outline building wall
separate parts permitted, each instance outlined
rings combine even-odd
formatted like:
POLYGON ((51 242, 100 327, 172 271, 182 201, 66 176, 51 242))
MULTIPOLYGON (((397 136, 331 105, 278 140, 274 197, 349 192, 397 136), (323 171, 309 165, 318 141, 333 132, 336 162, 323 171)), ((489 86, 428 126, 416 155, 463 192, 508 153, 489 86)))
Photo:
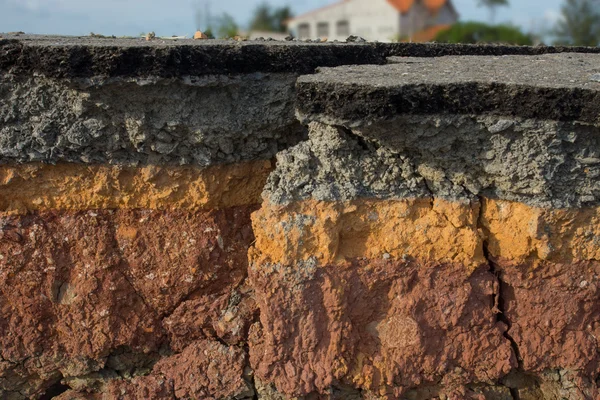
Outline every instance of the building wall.
POLYGON ((366 1, 362 0, 348 0, 299 17, 291 21, 288 27, 294 35, 302 39, 309 38, 326 37, 330 40, 344 40, 350 35, 358 35, 368 40, 389 41, 396 37, 399 32, 398 11, 385 0, 366 1), (348 21, 349 31, 338 33, 337 24, 343 21, 348 21), (328 24, 328 33, 317 31, 318 24, 328 24), (308 24, 308 33, 301 27, 308 24))

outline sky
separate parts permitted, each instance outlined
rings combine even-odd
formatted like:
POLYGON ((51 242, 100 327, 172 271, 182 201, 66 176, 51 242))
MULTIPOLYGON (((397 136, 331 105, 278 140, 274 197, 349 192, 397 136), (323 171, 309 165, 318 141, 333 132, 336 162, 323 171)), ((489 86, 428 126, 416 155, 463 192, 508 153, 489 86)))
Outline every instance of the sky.
MULTIPOLYGON (((134 36, 144 32, 154 31, 158 35, 192 35, 196 28, 196 11, 201 10, 204 15, 208 5, 209 14, 214 17, 226 12, 233 16, 242 28, 247 25, 253 10, 261 2, 250 0, 0 0, 0 32, 23 31, 27 33, 59 34, 66 35, 87 35, 92 32, 100 34, 121 36, 126 35, 134 36)), ((559 16, 560 6, 563 0, 511 0, 512 6, 500 8, 496 17, 496 22, 508 22, 519 26, 528 31, 540 32, 545 29, 549 29, 559 16)), ((478 0, 453 0, 455 6, 461 16, 461 20, 476 20, 489 21, 489 14, 487 10, 476 6, 478 0)), ((274 6, 290 5, 296 15, 335 2, 335 0, 269 0, 268 3, 274 6)))

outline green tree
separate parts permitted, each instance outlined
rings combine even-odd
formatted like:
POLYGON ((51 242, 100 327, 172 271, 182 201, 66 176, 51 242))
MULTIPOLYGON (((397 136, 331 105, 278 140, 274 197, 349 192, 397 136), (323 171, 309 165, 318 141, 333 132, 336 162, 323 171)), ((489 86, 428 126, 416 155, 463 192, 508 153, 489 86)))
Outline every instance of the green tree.
POLYGON ((277 32, 281 32, 283 33, 287 31, 287 27, 285 24, 285 22, 293 17, 292 9, 288 6, 286 6, 275 9, 272 16, 273 20, 273 26, 277 32))
POLYGON ((250 30, 255 31, 274 31, 274 25, 271 13, 271 7, 266 3, 262 3, 255 9, 253 17, 250 24, 250 30))
POLYGON ((261 3, 255 10, 250 25, 250 30, 253 31, 280 32, 286 32, 287 29, 285 25, 285 21, 293 16, 293 14, 290 7, 286 6, 278 8, 272 8, 268 3, 261 3))
POLYGON ((223 13, 217 20, 217 27, 216 32, 220 38, 230 38, 235 36, 238 34, 239 28, 233 17, 227 13, 223 13))
POLYGON ((493 24, 494 23, 496 15, 497 8, 503 6, 509 6, 509 1, 507 0, 478 0, 478 6, 480 7, 482 6, 488 8, 490 13, 490 20, 493 24))
POLYGON ((215 37, 213 33, 213 31, 211 27, 209 27, 203 32, 207 37, 209 39, 215 39, 215 37))
POLYGON ((533 36, 524 33, 517 27, 509 25, 489 25, 479 22, 466 22, 454 24, 450 29, 440 32, 437 36, 435 40, 439 42, 452 43, 501 43, 517 45, 529 45, 533 44, 533 36))
POLYGON ((557 23, 553 33, 556 38, 556 44, 583 46, 596 46, 600 44, 600 0, 566 0, 561 9, 561 18, 557 23))

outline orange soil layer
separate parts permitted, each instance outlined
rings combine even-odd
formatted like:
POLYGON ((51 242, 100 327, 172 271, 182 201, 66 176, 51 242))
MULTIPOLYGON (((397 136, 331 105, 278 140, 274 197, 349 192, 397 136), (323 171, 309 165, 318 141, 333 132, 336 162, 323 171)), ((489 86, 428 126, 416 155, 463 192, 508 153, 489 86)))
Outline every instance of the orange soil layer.
POLYGON ((579 209, 547 209, 532 207, 521 203, 488 199, 483 202, 480 224, 487 236, 489 250, 491 255, 517 261, 524 260, 541 260, 562 263, 568 263, 576 261, 588 261, 600 259, 600 207, 591 207, 579 209))
POLYGON ((255 250, 251 256, 256 264, 275 263, 290 264, 297 260, 306 260, 315 256, 321 265, 329 264, 360 257, 375 259, 384 257, 399 258, 417 255, 424 260, 449 260, 474 267, 486 262, 480 245, 481 239, 474 228, 478 213, 477 205, 446 202, 442 200, 413 199, 409 200, 357 200, 345 203, 310 201, 299 202, 284 206, 265 205, 253 215, 253 226, 256 238, 255 250))
POLYGON ((595 208, 556 210, 543 209, 508 201, 485 199, 482 204, 441 200, 419 199, 385 200, 361 199, 343 203, 308 200, 284 206, 266 204, 253 215, 253 226, 257 241, 250 253, 251 260, 258 265, 269 263, 288 264, 315 257, 320 265, 338 263, 355 258, 365 257, 370 259, 411 257, 429 261, 461 263, 472 270, 486 261, 483 251, 485 240, 491 256, 514 260, 541 260, 557 262, 571 262, 575 260, 590 260, 600 258, 600 207, 595 208))
POLYGON ((69 210, 78 210, 108 208, 183 209, 193 210, 204 209, 215 209, 260 203, 260 195, 272 166, 270 160, 254 162, 214 166, 207 168, 191 166, 155 166, 133 167, 63 163, 55 165, 37 164, 11 165, 0 166, 0 212, 25 213, 29 211, 54 209, 69 210))
MULTIPOLYGON (((486 262, 482 246, 486 240, 490 255, 512 260, 541 260, 559 262, 600 259, 600 207, 577 209, 544 209, 509 201, 484 199, 482 204, 422 198, 395 200, 359 199, 345 203, 308 200, 283 206, 265 203, 252 219, 258 242, 250 256, 257 262, 288 263, 315 257, 324 265, 359 257, 376 258, 397 258, 416 257, 424 260, 454 262, 474 268, 486 262)), ((193 210, 218 209, 260 203, 260 194, 272 167, 270 160, 202 168, 191 166, 154 166, 132 167, 62 163, 57 165, 33 164, 0 166, 0 212, 19 214, 40 210, 135 209, 173 210, 178 209, 193 210)))

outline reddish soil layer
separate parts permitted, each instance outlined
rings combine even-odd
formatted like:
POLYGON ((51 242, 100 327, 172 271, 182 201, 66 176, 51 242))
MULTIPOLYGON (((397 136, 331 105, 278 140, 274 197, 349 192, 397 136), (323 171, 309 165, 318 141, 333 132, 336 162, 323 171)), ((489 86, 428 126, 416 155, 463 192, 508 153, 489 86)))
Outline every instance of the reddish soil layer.
POLYGON ((194 399, 203 399, 243 397, 251 397, 253 393, 251 383, 243 377, 247 363, 245 350, 235 347, 228 347, 215 341, 203 340, 190 345, 180 354, 162 360, 157 363, 150 375, 136 378, 129 382, 116 380, 110 382, 105 394, 112 399, 173 399, 177 398, 194 399))
POLYGON ((248 268, 247 253, 254 239, 249 216, 257 207, 236 207, 218 211, 152 211, 146 210, 42 212, 22 216, 0 215, 0 389, 0 396, 33 397, 70 388, 61 398, 96 398, 100 399, 253 398, 252 373, 256 376, 255 390, 275 390, 265 398, 280 399, 280 392, 292 396, 338 391, 338 399, 363 392, 363 396, 426 398, 497 392, 496 398, 510 398, 509 388, 523 399, 596 399, 599 395, 595 381, 600 373, 600 353, 596 338, 600 337, 600 261, 559 263, 491 258, 493 268, 485 264, 475 268, 458 263, 422 262, 409 256, 399 259, 386 254, 379 259, 360 258, 321 267, 312 260, 285 265, 262 262, 248 268))
POLYGON ((235 347, 228 347, 212 340, 201 340, 196 342, 181 353, 161 360, 155 365, 151 373, 146 376, 141 376, 128 380, 115 379, 106 382, 101 389, 103 393, 91 393, 69 390, 54 399, 69 400, 78 400, 83 399, 89 400, 168 399, 186 398, 201 399, 230 398, 234 396, 251 398, 253 394, 251 383, 244 375, 244 368, 247 364, 247 355, 242 349, 235 347))
POLYGON ((440 382, 448 386, 496 381, 517 365, 509 340, 503 336, 507 326, 498 321, 494 311, 498 287, 496 279, 486 265, 471 273, 461 264, 421 264, 415 261, 358 260, 350 263, 317 268, 307 263, 288 267, 279 265, 262 265, 251 269, 250 278, 261 313, 260 318, 262 326, 253 326, 250 341, 251 363, 258 379, 275 383, 279 390, 289 394, 302 395, 315 391, 325 391, 332 385, 347 384, 383 395, 399 396, 406 388, 440 382))
MULTIPOLYGON (((146 370, 160 357, 183 351, 179 358, 190 359, 188 346, 199 347, 195 341, 213 337, 234 345, 243 340, 256 311, 248 289, 243 286, 247 271, 247 250, 253 239, 249 217, 254 207, 238 207, 219 211, 206 212, 110 211, 66 212, 44 212, 22 216, 0 216, 0 387, 9 390, 20 390, 26 397, 41 392, 62 378, 109 372, 125 376, 146 370)), ((236 365, 231 374, 238 374, 241 354, 236 350, 220 368, 227 369, 229 364, 236 365)), ((227 392, 230 388, 207 383, 204 389, 190 386, 191 393, 206 393, 215 390, 227 392)), ((180 369, 188 361, 173 359, 180 369)), ((160 372, 169 366, 169 361, 161 361, 160 372)), ((178 378, 173 375, 176 392, 178 378)))
POLYGON ((539 372, 559 367, 568 370, 578 371, 582 377, 596 377, 600 372, 600 350, 597 342, 600 337, 600 261, 577 262, 568 264, 561 264, 538 261, 534 262, 516 263, 507 260, 497 259, 493 262, 500 275, 503 306, 507 320, 511 323, 509 333, 515 342, 522 362, 522 366, 526 371, 539 372))

